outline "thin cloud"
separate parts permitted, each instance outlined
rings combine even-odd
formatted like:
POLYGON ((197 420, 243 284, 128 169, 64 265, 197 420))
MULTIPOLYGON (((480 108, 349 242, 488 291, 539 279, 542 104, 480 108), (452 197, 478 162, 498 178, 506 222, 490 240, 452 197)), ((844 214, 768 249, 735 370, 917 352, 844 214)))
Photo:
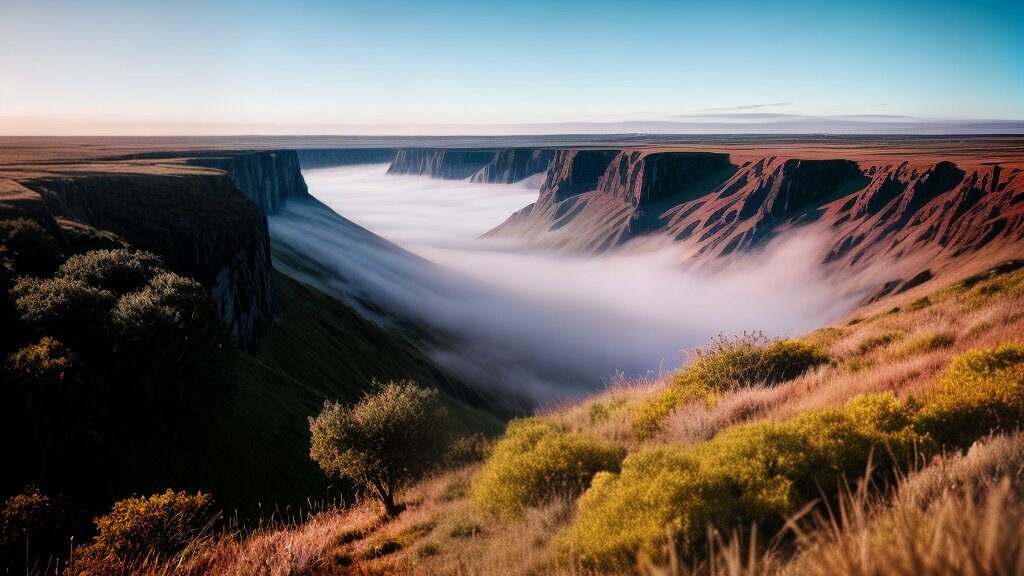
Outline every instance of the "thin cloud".
MULTIPOLYGON (((763 103, 740 105, 729 107, 720 107, 699 109, 694 111, 694 113, 713 112, 723 112, 749 110, 763 108, 788 106, 792 104, 792 102, 775 102, 773 103, 763 103)), ((690 115, 690 113, 678 115, 679 117, 690 115)))

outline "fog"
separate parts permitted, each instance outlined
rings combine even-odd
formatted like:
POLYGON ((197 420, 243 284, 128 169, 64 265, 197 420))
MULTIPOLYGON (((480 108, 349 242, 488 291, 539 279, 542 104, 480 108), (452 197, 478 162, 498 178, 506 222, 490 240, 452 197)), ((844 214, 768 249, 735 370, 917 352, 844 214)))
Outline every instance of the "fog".
POLYGON ((312 170, 304 172, 311 194, 320 201, 290 201, 280 212, 270 217, 270 230, 277 253, 275 265, 354 306, 383 324, 401 325, 398 319, 410 319, 438 337, 430 351, 433 360, 468 384, 535 402, 547 402, 597 389, 618 371, 632 377, 677 368, 683 359, 680 351, 705 342, 715 334, 760 330, 772 335, 793 335, 823 324, 844 313, 854 297, 839 297, 817 266, 820 245, 813 231, 776 239, 767 249, 715 274, 684 268, 670 245, 589 258, 528 250, 516 243, 478 237, 536 198, 538 183, 495 185, 385 175, 387 164, 312 170))

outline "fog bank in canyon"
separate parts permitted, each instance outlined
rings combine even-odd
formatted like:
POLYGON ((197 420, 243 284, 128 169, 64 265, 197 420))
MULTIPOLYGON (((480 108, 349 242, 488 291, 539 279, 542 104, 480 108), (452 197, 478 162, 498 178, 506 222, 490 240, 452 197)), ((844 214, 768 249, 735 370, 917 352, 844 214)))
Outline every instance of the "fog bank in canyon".
POLYGON ((601 256, 575 257, 524 249, 513 241, 482 239, 478 237, 536 198, 539 181, 500 185, 385 175, 387 164, 308 170, 304 174, 315 201, 292 201, 269 219, 271 234, 278 255, 275 264, 387 323, 396 317, 412 319, 440 337, 432 353, 434 360, 468 384, 487 387, 534 402, 547 402, 597 389, 618 371, 633 376, 677 368, 686 357, 679 351, 701 344, 716 334, 758 330, 774 335, 793 335, 835 319, 851 305, 855 296, 838 297, 818 266, 820 244, 812 229, 776 239, 764 249, 714 274, 681 267, 672 246, 621 251, 601 256))

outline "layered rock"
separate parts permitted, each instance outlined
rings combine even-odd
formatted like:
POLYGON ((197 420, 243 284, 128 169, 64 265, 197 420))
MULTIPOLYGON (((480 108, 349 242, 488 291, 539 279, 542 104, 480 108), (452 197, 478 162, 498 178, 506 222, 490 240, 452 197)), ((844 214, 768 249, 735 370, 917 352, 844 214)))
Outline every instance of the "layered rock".
POLYGON ((496 150, 492 159, 469 178, 472 182, 509 184, 519 182, 546 171, 554 155, 554 151, 550 149, 512 148, 504 148, 496 150))
POLYGON ((392 175, 419 175, 433 178, 459 180, 469 178, 472 182, 511 184, 545 172, 555 154, 555 150, 538 148, 461 149, 453 148, 410 148, 398 150, 388 171, 392 175))
POLYGON ((413 175, 428 176, 432 178, 457 180, 466 179, 479 171, 494 158, 494 149, 455 149, 433 148, 409 148, 399 150, 387 173, 391 175, 413 175))
POLYGON ((964 163, 918 158, 906 161, 857 161, 840 158, 758 157, 741 162, 733 161, 728 153, 679 152, 628 150, 562 150, 555 153, 536 203, 519 211, 487 235, 519 238, 536 245, 582 253, 600 253, 644 235, 674 241, 687 259, 716 260, 758 249, 772 237, 815 221, 823 231, 821 261, 839 272, 899 261, 912 261, 921 269, 937 270, 991 245, 1010 251, 1024 239, 1024 175, 1019 168, 987 163, 964 163))

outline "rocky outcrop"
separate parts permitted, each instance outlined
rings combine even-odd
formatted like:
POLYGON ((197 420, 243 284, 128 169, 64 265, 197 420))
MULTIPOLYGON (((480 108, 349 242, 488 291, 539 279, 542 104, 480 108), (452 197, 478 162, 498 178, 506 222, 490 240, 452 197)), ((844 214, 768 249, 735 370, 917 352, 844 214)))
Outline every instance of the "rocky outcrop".
POLYGON ((296 149, 301 169, 311 169, 353 165, 390 163, 395 160, 397 150, 393 148, 346 148, 340 149, 318 148, 296 149))
POLYGON ((494 149, 457 149, 409 148, 398 151, 392 164, 387 171, 388 175, 419 175, 433 178, 459 180, 468 178, 480 170, 493 159, 494 149))
POLYGON ((470 177, 471 182, 509 184, 519 182, 546 171, 554 155, 554 151, 550 149, 512 148, 503 148, 496 151, 491 161, 470 177))
POLYGON ((271 284, 270 244, 266 217, 262 210, 241 193, 228 174, 114 174, 90 173, 73 176, 48 176, 23 182, 24 187, 35 195, 34 199, 21 201, 36 204, 33 212, 38 219, 55 221, 59 219, 77 222, 115 234, 135 247, 158 254, 172 271, 198 280, 208 292, 218 315, 243 348, 252 348, 259 335, 275 318, 277 311, 271 284))
POLYGON ((272 212, 280 207, 289 197, 308 196, 308 189, 301 173, 301 168, 298 153, 293 150, 274 150, 236 153, 221 157, 208 156, 188 159, 187 164, 219 169, 227 173, 237 188, 258 206, 267 212, 272 212))
POLYGON ((996 164, 976 163, 960 165, 950 161, 919 159, 903 162, 766 156, 738 163, 726 153, 674 152, 641 149, 625 150, 559 150, 554 155, 536 203, 524 208, 486 235, 520 238, 532 244, 574 252, 595 253, 606 251, 643 235, 673 240, 688 259, 715 260, 756 249, 778 234, 815 221, 826 231, 821 261, 839 272, 912 259, 923 268, 940 269, 954 260, 995 244, 1010 250, 1024 239, 1024 173, 1018 168, 1005 169, 996 164))

